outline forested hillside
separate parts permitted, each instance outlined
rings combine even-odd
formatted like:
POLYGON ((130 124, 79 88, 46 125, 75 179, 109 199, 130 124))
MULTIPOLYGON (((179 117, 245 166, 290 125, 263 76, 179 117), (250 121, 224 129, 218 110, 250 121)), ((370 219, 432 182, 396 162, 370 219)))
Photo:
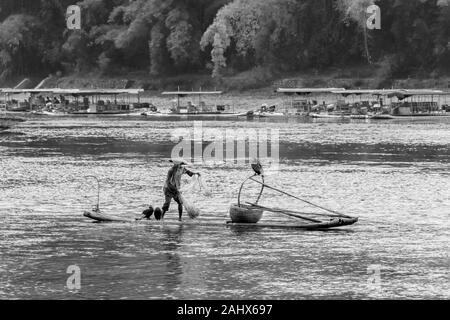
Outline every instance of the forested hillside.
POLYGON ((47 75, 51 73, 67 74, 97 70, 105 76, 143 70, 153 77, 182 74, 208 73, 217 78, 264 67, 275 72, 297 72, 358 65, 378 65, 386 77, 421 76, 425 77, 447 75, 450 69, 450 0, 237 0, 86 0, 77 2, 70 0, 0 0, 0 80, 19 75, 47 75), (67 30, 65 22, 66 7, 78 3, 82 11, 82 30, 67 30), (374 2, 382 9, 381 31, 366 29, 366 7, 374 2))

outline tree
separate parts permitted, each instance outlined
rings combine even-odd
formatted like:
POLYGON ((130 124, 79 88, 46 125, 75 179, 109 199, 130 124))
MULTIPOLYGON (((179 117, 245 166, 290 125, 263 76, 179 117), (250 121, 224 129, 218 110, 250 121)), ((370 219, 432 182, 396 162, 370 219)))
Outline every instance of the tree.
POLYGON ((0 76, 4 78, 19 74, 46 74, 65 68, 67 72, 94 70, 104 72, 125 72, 131 70, 146 70, 153 75, 193 72, 202 72, 210 68, 214 77, 237 71, 261 70, 270 75, 278 71, 319 70, 334 66, 346 66, 363 63, 382 63, 393 77, 414 74, 445 74, 450 72, 450 0, 219 0, 78 0, 1 0, 0 5, 0 76), (66 7, 72 4, 78 4, 82 10, 82 30, 67 30, 65 21, 66 7), (368 31, 366 27, 366 8, 375 2, 382 9, 382 30, 368 31))
POLYGON ((366 10, 369 6, 374 4, 374 0, 339 0, 337 3, 337 8, 344 13, 344 22, 354 21, 360 28, 363 34, 365 55, 368 63, 371 64, 372 62, 371 56, 369 48, 369 37, 366 24, 367 18, 366 10))
POLYGON ((35 71, 41 67, 41 62, 42 48, 40 48, 38 39, 42 29, 42 25, 38 19, 32 16, 25 14, 10 15, 0 26, 0 79, 4 79, 14 74, 24 74, 35 71))
POLYGON ((236 55, 246 58, 248 64, 256 64, 255 55, 259 55, 262 61, 264 58, 263 50, 269 50, 271 40, 277 40, 275 36, 273 39, 267 39, 267 32, 263 32, 265 36, 260 33, 263 28, 263 24, 269 22, 275 23, 274 29, 280 32, 283 27, 280 23, 279 17, 274 14, 280 11, 285 11, 283 7, 291 1, 287 0, 282 1, 270 0, 261 1, 257 0, 236 0, 221 8, 213 22, 203 35, 201 42, 201 46, 203 50, 212 45, 211 56, 212 54, 213 70, 214 76, 218 76, 220 69, 226 65, 225 51, 232 45, 236 55), (263 38, 269 41, 261 41, 263 38), (255 52, 258 48, 258 53, 255 52))
POLYGON ((440 8, 436 25, 433 32, 436 35, 434 40, 437 69, 442 74, 446 74, 450 73, 450 10, 450 0, 439 0, 436 5, 440 8))
POLYGON ((326 66, 332 63, 333 58, 340 55, 337 49, 341 49, 336 33, 341 31, 340 27, 334 24, 338 21, 331 0, 308 1, 294 0, 236 0, 220 9, 214 21, 204 34, 201 41, 203 50, 211 48, 214 76, 225 65, 227 61, 232 62, 238 59, 244 59, 246 67, 264 66, 273 66, 277 69, 288 70, 315 65, 319 67, 326 66), (330 42, 330 38, 337 41, 330 42))

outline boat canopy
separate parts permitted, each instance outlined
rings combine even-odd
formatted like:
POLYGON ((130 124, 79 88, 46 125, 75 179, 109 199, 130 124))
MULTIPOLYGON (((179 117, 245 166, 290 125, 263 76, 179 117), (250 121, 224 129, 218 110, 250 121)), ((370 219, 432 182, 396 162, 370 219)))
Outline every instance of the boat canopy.
POLYGON ((441 91, 443 90, 427 89, 405 89, 407 90, 402 90, 404 91, 408 94, 415 95, 439 95, 448 94, 448 93, 441 91))
POLYGON ((326 93, 339 94, 345 97, 352 95, 375 95, 379 96, 386 95, 389 97, 397 97, 403 99, 411 96, 418 95, 449 95, 450 93, 439 90, 431 89, 369 89, 347 90, 343 88, 280 88, 276 91, 279 93, 292 94, 299 94, 326 93))
POLYGON ((13 94, 36 93, 52 93, 54 89, 18 89, 4 88, 6 89, 1 89, 1 92, 4 93, 9 94, 13 94))
POLYGON ((122 94, 137 95, 145 91, 142 89, 82 89, 77 91, 77 93, 84 96, 93 95, 120 95, 122 94))
POLYGON ((45 94, 57 94, 86 95, 114 95, 125 94, 136 95, 143 92, 143 89, 74 89, 52 88, 47 88, 45 89, 0 89, 2 93, 13 94, 22 94, 26 93, 33 94, 38 94, 42 93, 45 94))
POLYGON ((401 89, 399 90, 391 90, 391 91, 387 96, 390 98, 395 97, 399 99, 400 100, 414 96, 421 96, 425 95, 429 96, 438 95, 444 95, 449 94, 440 90, 422 89, 401 89))
POLYGON ((337 91, 346 90, 343 88, 280 88, 275 92, 289 94, 294 94, 303 95, 315 93, 333 93, 333 91, 337 91))
POLYGON ((222 94, 222 91, 165 91, 167 92, 162 92, 162 95, 173 95, 177 96, 182 97, 193 95, 218 95, 222 94))
POLYGON ((341 90, 333 91, 333 93, 342 95, 342 96, 346 97, 350 95, 376 95, 380 96, 381 95, 385 95, 389 94, 393 92, 393 90, 384 90, 386 89, 378 90, 364 89, 360 90, 341 90))

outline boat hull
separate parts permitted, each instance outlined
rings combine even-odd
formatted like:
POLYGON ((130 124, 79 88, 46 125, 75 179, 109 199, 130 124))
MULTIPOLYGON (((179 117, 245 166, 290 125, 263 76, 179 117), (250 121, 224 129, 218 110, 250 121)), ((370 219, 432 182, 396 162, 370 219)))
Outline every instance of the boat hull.
POLYGON ((169 113, 165 115, 180 116, 202 116, 206 117, 210 116, 211 117, 222 116, 226 117, 227 116, 237 116, 240 114, 236 113, 232 113, 214 112, 203 112, 205 113, 200 112, 198 113, 169 113))
POLYGON ((102 115, 106 116, 123 115, 128 115, 132 113, 130 112, 69 112, 69 114, 74 115, 102 115))
POLYGON ((256 113, 255 112, 254 117, 267 118, 276 118, 285 117, 286 115, 282 113, 274 113, 266 112, 262 112, 260 113, 256 113))
POLYGON ((395 118, 391 115, 387 114, 380 114, 378 115, 374 115, 370 117, 370 119, 377 120, 390 120, 395 118))
POLYGON ((344 115, 340 115, 324 114, 311 113, 310 112, 309 117, 314 118, 334 119, 342 119, 346 117, 344 115))
POLYGON ((239 117, 239 113, 144 113, 140 116, 145 117, 150 119, 153 118, 168 118, 193 119, 197 119, 206 118, 210 119, 221 118, 235 118, 239 117))
POLYGON ((69 115, 68 113, 64 112, 53 112, 45 111, 42 111, 38 112, 32 112, 32 114, 42 116, 48 116, 52 117, 65 116, 69 115))

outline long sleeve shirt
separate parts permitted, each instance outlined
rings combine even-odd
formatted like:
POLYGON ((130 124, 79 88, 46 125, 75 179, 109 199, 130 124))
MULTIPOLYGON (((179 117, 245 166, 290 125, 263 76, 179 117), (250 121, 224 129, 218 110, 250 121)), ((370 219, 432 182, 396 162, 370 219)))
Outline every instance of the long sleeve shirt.
POLYGON ((184 173, 191 177, 195 174, 184 167, 179 165, 174 165, 168 172, 166 180, 164 187, 166 189, 170 192, 178 192, 180 188, 181 182, 181 177, 184 173))

